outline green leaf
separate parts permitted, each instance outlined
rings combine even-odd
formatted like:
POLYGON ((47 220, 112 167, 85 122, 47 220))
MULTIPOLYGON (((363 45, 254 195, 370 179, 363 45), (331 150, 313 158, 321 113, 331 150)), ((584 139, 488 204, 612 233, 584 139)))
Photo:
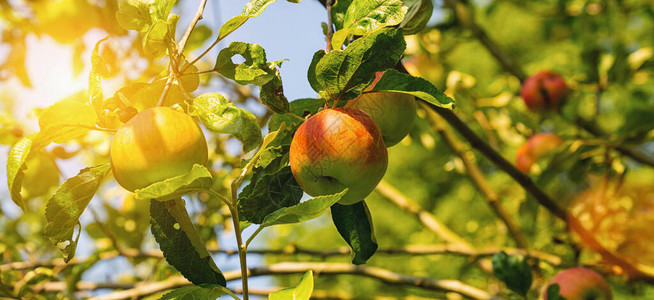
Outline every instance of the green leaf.
POLYGON ((97 117, 95 111, 82 96, 84 94, 77 94, 57 102, 43 111, 39 118, 39 124, 40 130, 39 135, 35 140, 42 142, 46 145, 51 142, 62 143, 84 136, 89 131, 89 127, 92 128, 96 127, 97 117))
POLYGON ((403 5, 402 0, 353 0, 344 16, 343 23, 343 28, 335 32, 332 38, 332 49, 341 49, 344 42, 350 35, 364 35, 384 27, 393 26, 399 24, 404 18, 407 11, 407 7, 403 5))
POLYGON ((404 5, 408 6, 408 11, 404 19, 400 24, 400 27, 404 29, 404 34, 409 35, 417 33, 423 30, 431 17, 434 9, 432 0, 404 0, 404 5))
POLYGON ((567 299, 560 295, 560 287, 558 283, 556 283, 548 286, 546 291, 548 300, 565 300, 567 299))
POLYGON ((168 41, 167 37, 168 33, 168 23, 164 20, 157 20, 149 27, 143 38, 143 48, 145 55, 158 59, 162 57, 166 52, 168 48, 168 41))
POLYGON ((118 10, 116 13, 116 17, 119 24, 123 29, 130 30, 145 31, 152 23, 152 19, 150 15, 150 9, 151 1, 143 0, 118 0, 118 10))
POLYGON ((222 25, 219 31, 218 39, 221 40, 228 35, 237 29, 242 25, 250 18, 256 17, 264 11, 266 7, 277 0, 250 0, 244 7, 244 8, 240 15, 232 18, 222 25))
POLYGON ((152 15, 157 19, 166 20, 169 16, 169 15, 177 0, 155 0, 152 4, 152 15))
POLYGON ((331 207, 332 219, 338 231, 345 240, 350 246, 353 252, 352 263, 357 265, 363 264, 374 254, 378 247, 374 234, 371 215, 364 201, 350 205, 345 205, 335 204, 331 207))
POLYGON ((289 103, 287 99, 284 94, 283 89, 281 78, 277 72, 275 72, 275 76, 267 83, 262 86, 260 90, 260 96, 261 102, 270 108, 273 112, 278 113, 285 113, 289 111, 289 103))
POLYGON ((221 50, 217 58, 214 70, 226 77, 234 80, 241 84, 248 84, 263 85, 270 81, 275 76, 274 71, 267 62, 265 51, 260 45, 241 42, 232 42, 228 47, 221 50), (239 55, 246 61, 237 65, 233 63, 232 59, 235 55, 239 55))
POLYGON ((282 208, 266 216, 261 225, 264 227, 281 224, 298 223, 313 219, 321 215, 330 207, 341 199, 347 191, 347 188, 341 192, 331 195, 319 196, 300 203, 294 206, 282 208))
POLYGON ((316 51, 313 56, 307 74, 308 80, 310 84, 314 91, 319 92, 323 90, 323 88, 316 78, 316 66, 318 63, 324 56, 326 54, 324 50, 320 50, 316 51))
POLYGON ((102 42, 106 41, 109 37, 107 37, 97 42, 92 52, 91 59, 91 63, 92 67, 89 76, 89 85, 88 92, 90 96, 90 103, 94 110, 101 126, 105 126, 105 113, 103 107, 103 97, 101 81, 103 76, 107 76, 108 72, 107 66, 103 58, 99 54, 99 47, 102 42))
POLYGON ((429 82, 422 78, 412 76, 392 69, 385 72, 380 80, 376 84, 371 92, 395 92, 409 94, 426 101, 437 106, 447 108, 453 108, 454 104, 454 100, 440 91, 429 82))
POLYGON ((309 300, 313 291, 314 282, 313 277, 313 272, 314 271, 310 270, 305 273, 296 287, 283 289, 269 294, 269 300, 286 300, 290 299, 297 300, 309 300))
POLYGON ((348 28, 357 29, 355 34, 360 35, 368 33, 383 27, 398 25, 403 20, 408 8, 404 6, 401 0, 354 0, 348 8, 343 21, 343 28, 348 28))
POLYGON ((326 54, 316 65, 316 78, 319 85, 323 87, 330 100, 349 100, 359 95, 364 88, 370 84, 378 71, 383 71, 394 66, 399 60, 406 46, 401 30, 397 29, 384 28, 362 37, 353 42, 344 50, 335 50, 326 54))
POLYGON ((33 144, 33 140, 36 135, 31 135, 20 139, 10 150, 8 156, 6 169, 7 171, 7 179, 8 187, 12 201, 24 211, 25 208, 21 193, 22 181, 24 177, 24 172, 26 168, 25 163, 32 149, 33 144))
POLYGON ((193 225, 181 199, 176 199, 170 201, 160 202, 162 201, 151 200, 150 206, 151 222, 151 230, 165 257, 169 264, 177 269, 181 274, 195 285, 204 284, 217 284, 222 286, 226 286, 226 280, 206 249, 197 230, 193 225))
POLYGON ((54 195, 47 203, 45 214, 47 223, 44 234, 54 244, 59 246, 66 262, 70 261, 74 256, 79 235, 81 231, 79 220, 80 216, 85 209, 110 170, 110 163, 82 169, 77 175, 66 180, 58 189, 54 195), (75 238, 72 237, 77 227, 77 234, 75 238))
POLYGON ((345 15, 353 0, 337 0, 339 1, 335 1, 335 3, 332 8, 332 17, 334 26, 337 31, 343 28, 344 18, 345 20, 345 15))
POLYGON ((529 266, 523 258, 516 256, 509 256, 503 250, 492 257, 492 261, 493 271, 496 277, 504 282, 509 289, 525 297, 532 283, 532 274, 529 266))
POLYGON ((165 201, 175 199, 187 194, 206 190, 211 187, 213 180, 211 174, 207 168, 201 165, 195 164, 190 172, 186 174, 167 179, 163 181, 152 184, 146 188, 135 190, 135 197, 138 199, 155 199, 159 201, 165 201))
POLYGON ((239 195, 239 211, 244 218, 252 223, 259 224, 263 223, 267 216, 283 208, 290 207, 299 204, 304 192, 297 183, 290 170, 290 167, 284 167, 281 171, 271 174, 266 174, 262 168, 255 170, 255 174, 250 182, 239 195))
POLYGON ((207 129, 213 132, 230 134, 243 143, 243 151, 248 152, 256 148, 262 141, 262 134, 255 115, 246 110, 236 107, 233 103, 228 101, 221 95, 217 93, 206 93, 196 98, 195 98, 189 110, 190 115, 198 116, 207 129))
POLYGON ((159 300, 185 300, 208 299, 215 299, 225 294, 227 289, 227 288, 219 285, 209 284, 202 284, 198 285, 194 285, 181 287, 174 290, 163 295, 159 300))

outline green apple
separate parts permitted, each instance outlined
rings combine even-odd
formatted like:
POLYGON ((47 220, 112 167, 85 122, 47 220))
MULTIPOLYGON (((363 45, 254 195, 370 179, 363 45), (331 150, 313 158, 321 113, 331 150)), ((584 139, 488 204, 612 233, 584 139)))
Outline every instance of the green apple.
POLYGON ((110 156, 113 174, 118 183, 127 190, 132 191, 146 187, 153 183, 190 172, 194 164, 206 165, 208 158, 208 148, 203 132, 196 122, 187 114, 165 107, 155 107, 143 110, 131 119, 122 127, 118 129, 111 143, 110 156))
MULTIPOLYGON (((390 147, 398 143, 408 134, 412 127, 416 116, 416 104, 415 97, 407 94, 388 92, 374 92, 370 93, 365 93, 347 103, 346 107, 359 109, 367 113, 373 118, 380 128, 385 145, 390 147)), ((381 77, 384 72, 377 72, 375 81, 365 90, 371 90, 381 77)))
POLYGON ((563 271, 554 276, 547 285, 543 296, 544 300, 547 300, 547 288, 553 284, 559 284, 559 294, 567 300, 612 300, 612 295, 610 287, 603 277, 594 271, 593 270, 581 267, 575 267, 563 271))
POLYGON ((350 108, 324 109, 307 119, 297 130, 292 140, 289 157, 291 170, 296 180, 306 193, 312 196, 327 195, 337 193, 347 188, 349 189, 339 203, 345 205, 353 204, 362 200, 372 192, 385 174, 388 162, 387 151, 378 126, 369 115, 358 109, 350 108))
POLYGON ((541 71, 527 78, 524 82, 521 89, 521 95, 528 109, 535 112, 541 112, 554 111, 561 107, 568 93, 568 88, 563 77, 556 73, 551 71, 541 71))

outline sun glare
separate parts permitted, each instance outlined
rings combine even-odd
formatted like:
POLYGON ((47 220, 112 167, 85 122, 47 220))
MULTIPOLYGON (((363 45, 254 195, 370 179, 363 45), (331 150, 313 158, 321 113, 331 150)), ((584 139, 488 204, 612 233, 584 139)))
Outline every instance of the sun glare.
POLYGON ((8 87, 13 95, 15 95, 15 107, 18 111, 17 116, 24 115, 34 108, 44 108, 67 96, 87 88, 88 82, 88 77, 83 74, 88 74, 88 66, 78 76, 74 76, 72 67, 73 57, 73 46, 58 43, 48 36, 44 35, 39 38, 31 34, 27 39, 26 67, 28 75, 33 88, 23 86, 16 80, 10 83, 8 87))

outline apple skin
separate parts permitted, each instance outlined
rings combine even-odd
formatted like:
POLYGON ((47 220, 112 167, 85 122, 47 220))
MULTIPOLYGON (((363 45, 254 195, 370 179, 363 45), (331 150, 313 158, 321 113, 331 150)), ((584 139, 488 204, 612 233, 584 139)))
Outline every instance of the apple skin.
POLYGON ((562 105, 568 93, 568 88, 563 77, 556 73, 551 71, 541 71, 527 78, 522 85, 521 94, 525 104, 530 111, 537 112, 547 112, 559 109, 562 105))
POLYGON ((612 293, 610 287, 603 277, 594 271, 593 270, 581 267, 575 267, 563 271, 554 276, 547 285, 543 296, 544 300, 547 300, 547 288, 554 283, 559 284, 559 294, 567 300, 612 300, 612 293))
POLYGON ((370 116, 361 110, 350 108, 324 109, 312 116, 301 125, 296 132, 291 143, 289 157, 291 170, 297 182, 307 194, 313 196, 328 195, 340 192, 346 188, 350 188, 338 203, 344 205, 351 205, 362 200, 372 192, 384 175, 388 164, 388 154, 380 132, 378 126, 370 116))
POLYGON ((520 146, 516 152, 515 166, 524 173, 528 173, 534 163, 540 158, 550 153, 563 143, 563 140, 557 135, 553 133, 539 133, 530 137, 526 143, 520 146))
MULTIPOLYGON (((407 94, 388 92, 373 92, 371 93, 365 93, 348 102, 345 107, 359 109, 370 115, 375 121, 380 128, 385 145, 390 147, 398 143, 408 134, 412 127, 415 120, 417 104, 416 105, 415 97, 407 94)), ((377 72, 376 77, 372 84, 366 88, 366 91, 372 90, 374 86, 380 79, 384 72, 377 72)))
POLYGON ((153 183, 190 172, 194 164, 206 165, 208 158, 208 148, 203 132, 196 122, 187 114, 165 107, 152 107, 144 110, 132 118, 122 127, 118 129, 112 140, 110 152, 112 171, 117 182, 127 190, 132 191, 146 187, 153 183))

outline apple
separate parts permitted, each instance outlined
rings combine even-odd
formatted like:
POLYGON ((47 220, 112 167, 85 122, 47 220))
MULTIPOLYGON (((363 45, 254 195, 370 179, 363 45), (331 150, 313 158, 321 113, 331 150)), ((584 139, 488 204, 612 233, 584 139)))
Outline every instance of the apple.
POLYGON ((388 162, 388 154, 378 126, 370 116, 361 110, 353 108, 324 109, 307 119, 296 131, 291 143, 289 158, 292 173, 298 183, 306 193, 312 196, 328 195, 340 192, 346 188, 350 189, 338 203, 345 205, 353 204, 362 200, 372 192, 385 174, 388 162))
POLYGON ((541 71, 527 78, 522 85, 521 95, 528 109, 535 112, 544 112, 557 110, 563 103, 568 93, 568 88, 563 77, 556 73, 551 71, 541 71))
POLYGON ((547 288, 553 284, 559 284, 559 294, 567 300, 612 300, 612 295, 610 287, 603 277, 593 270, 581 267, 575 267, 563 271, 554 276, 547 285, 543 296, 544 300, 547 300, 547 288))
POLYGON ((527 142, 520 146, 516 152, 516 158, 515 162, 516 168, 525 173, 528 173, 532 165, 540 158, 545 156, 553 151, 563 143, 563 140, 557 135, 553 133, 538 133, 529 138, 527 142))
POLYGON ((146 187, 153 183, 190 172, 194 164, 206 165, 208 158, 208 148, 203 132, 196 122, 187 114, 165 107, 154 107, 143 110, 118 129, 112 140, 110 152, 112 171, 117 182, 127 190, 132 191, 146 187))
MULTIPOLYGON (((365 93, 347 103, 345 107, 359 109, 370 115, 380 128, 385 145, 390 147, 400 142, 409 132, 413 125, 416 115, 416 104, 415 97, 407 94, 388 92, 373 92, 371 93, 365 93)), ((370 91, 380 79, 384 72, 377 72, 376 77, 372 84, 366 88, 366 91, 370 91)))

